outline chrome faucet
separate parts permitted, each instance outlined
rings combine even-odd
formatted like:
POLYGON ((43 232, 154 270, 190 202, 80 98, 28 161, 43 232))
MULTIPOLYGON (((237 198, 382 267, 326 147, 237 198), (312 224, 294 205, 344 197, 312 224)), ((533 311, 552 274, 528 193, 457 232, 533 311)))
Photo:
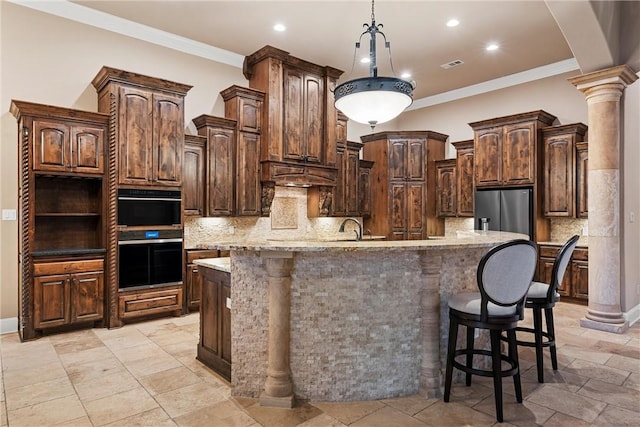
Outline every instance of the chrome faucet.
POLYGON ((347 218, 342 222, 338 231, 340 232, 344 232, 345 230, 345 224, 349 221, 351 221, 358 225, 358 230, 353 230, 356 234, 356 240, 358 241, 362 240, 363 232, 363 227, 361 223, 355 218, 351 217, 347 218))

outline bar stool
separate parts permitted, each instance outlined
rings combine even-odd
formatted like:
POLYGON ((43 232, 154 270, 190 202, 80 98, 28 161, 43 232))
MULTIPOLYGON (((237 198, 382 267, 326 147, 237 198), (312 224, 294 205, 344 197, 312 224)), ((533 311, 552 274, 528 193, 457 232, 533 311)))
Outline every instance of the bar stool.
POLYGON ((503 422, 502 385, 502 377, 513 376, 517 403, 522 403, 522 396, 515 330, 518 321, 522 320, 524 300, 532 280, 537 262, 537 248, 534 242, 519 239, 501 244, 493 248, 481 259, 477 271, 477 283, 480 292, 471 292, 454 295, 448 300, 450 325, 446 367, 444 401, 449 402, 454 367, 466 373, 466 385, 471 386, 471 375, 493 377, 496 412, 496 417, 499 422, 503 422), (475 328, 490 330, 491 351, 473 348, 475 328), (473 368, 473 355, 490 356, 493 365, 490 370, 473 368), (455 350, 459 324, 466 326, 466 348, 455 350), (508 355, 501 354, 500 339, 502 331, 506 331, 508 339, 508 355), (465 363, 458 362, 455 358, 465 355, 465 363), (508 369, 502 369, 502 361, 509 365, 508 369))
MULTIPOLYGON (((538 382, 544 384, 543 347, 549 347, 553 371, 558 369, 553 314, 553 308, 560 297, 557 291, 562 281, 571 257, 579 239, 579 235, 574 235, 565 243, 556 256, 552 269, 550 284, 533 281, 525 299, 525 308, 532 308, 534 328, 517 327, 516 331, 534 334, 534 341, 525 341, 518 339, 517 344, 521 346, 535 347, 536 355, 536 362, 538 382), (546 331, 543 330, 542 319, 542 309, 545 313, 546 331)), ((507 339, 503 336, 503 340, 507 339)))

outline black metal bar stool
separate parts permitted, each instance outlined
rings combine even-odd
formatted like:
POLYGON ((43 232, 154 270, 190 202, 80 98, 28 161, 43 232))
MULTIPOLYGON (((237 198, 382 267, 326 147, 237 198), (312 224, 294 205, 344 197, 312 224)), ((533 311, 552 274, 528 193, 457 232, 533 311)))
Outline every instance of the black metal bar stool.
MULTIPOLYGON (((525 308, 532 308, 533 320, 533 328, 523 327, 516 327, 517 332, 533 333, 534 341, 517 340, 518 346, 535 347, 536 355, 537 378, 539 383, 544 383, 543 352, 543 348, 549 347, 553 371, 558 369, 553 314, 553 308, 560 297, 557 291, 562 281, 571 257, 579 239, 579 235, 574 235, 565 243, 556 256, 552 269, 550 283, 532 282, 525 301, 525 308), (546 325, 546 331, 543 330, 542 319, 542 310, 544 310, 546 325)), ((501 337, 506 341, 508 337, 501 337)))
POLYGON ((477 270, 477 280, 479 292, 455 294, 448 300, 450 325, 445 380, 444 402, 449 402, 454 367, 466 373, 466 386, 471 385, 471 375, 493 377, 496 412, 496 417, 499 422, 503 422, 502 377, 513 376, 517 402, 522 403, 522 396, 515 330, 518 322, 523 318, 524 300, 532 280, 537 262, 537 248, 534 242, 523 240, 514 240, 496 246, 483 256, 477 270), (490 330, 491 350, 474 349, 474 336, 475 328, 490 330), (492 365, 490 370, 473 368, 473 355, 491 356, 492 365), (466 348, 455 350, 459 324, 466 326, 466 348), (503 331, 506 331, 508 339, 508 352, 505 356, 501 351, 500 338, 503 331), (464 364, 456 360, 457 356, 465 356, 464 364), (502 369, 502 361, 509 365, 508 369, 502 369))

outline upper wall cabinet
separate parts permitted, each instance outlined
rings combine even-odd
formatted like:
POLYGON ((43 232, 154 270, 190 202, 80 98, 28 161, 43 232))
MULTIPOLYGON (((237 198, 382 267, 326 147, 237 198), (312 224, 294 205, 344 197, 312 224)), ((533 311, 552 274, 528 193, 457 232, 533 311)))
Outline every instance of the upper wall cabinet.
POLYGON ((271 181, 277 184, 312 185, 332 186, 336 184, 337 165, 336 150, 337 115, 334 103, 333 90, 342 71, 326 66, 320 66, 291 56, 286 52, 270 46, 266 46, 246 57, 244 63, 244 75, 249 81, 250 88, 265 92, 265 106, 262 113, 261 165, 263 181, 271 181))
POLYGON ((474 217, 474 140, 467 140, 452 143, 457 152, 456 161, 457 183, 457 192, 456 196, 457 206, 457 216, 462 217, 474 217))
POLYGON ((117 154, 118 185, 139 185, 165 187, 182 186, 182 160, 184 145, 184 97, 191 86, 181 84, 107 67, 103 67, 91 82, 98 92, 98 108, 100 112, 111 114, 111 123, 116 139, 117 154))
POLYGON ((206 160, 207 138, 197 135, 185 135, 185 147, 183 161, 183 184, 182 199, 185 215, 192 215, 201 216, 204 214, 206 179, 206 160))
POLYGON ((475 187, 488 187, 534 185, 542 165, 539 140, 541 129, 551 125, 556 117, 544 111, 540 110, 531 112, 476 122, 468 124, 474 129, 475 150, 474 155, 475 187))
POLYGON ((578 175, 584 175, 583 168, 584 162, 582 152, 580 156, 577 155, 577 144, 583 141, 588 126, 580 123, 550 127, 542 130, 544 149, 544 171, 543 175, 544 189, 544 215, 548 217, 579 217, 585 214, 585 205, 586 191, 584 187, 586 180, 578 175), (578 189, 578 183, 581 184, 582 189, 578 189))

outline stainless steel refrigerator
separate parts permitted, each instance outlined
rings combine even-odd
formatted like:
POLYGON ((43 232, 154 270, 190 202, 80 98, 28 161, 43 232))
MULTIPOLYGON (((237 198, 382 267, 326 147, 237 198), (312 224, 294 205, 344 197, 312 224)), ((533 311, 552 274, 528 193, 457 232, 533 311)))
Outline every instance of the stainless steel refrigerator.
POLYGON ((475 229, 483 230, 483 222, 488 222, 488 230, 513 232, 525 234, 532 238, 533 232, 533 194, 532 189, 528 188, 515 189, 477 190, 475 194, 475 229))

